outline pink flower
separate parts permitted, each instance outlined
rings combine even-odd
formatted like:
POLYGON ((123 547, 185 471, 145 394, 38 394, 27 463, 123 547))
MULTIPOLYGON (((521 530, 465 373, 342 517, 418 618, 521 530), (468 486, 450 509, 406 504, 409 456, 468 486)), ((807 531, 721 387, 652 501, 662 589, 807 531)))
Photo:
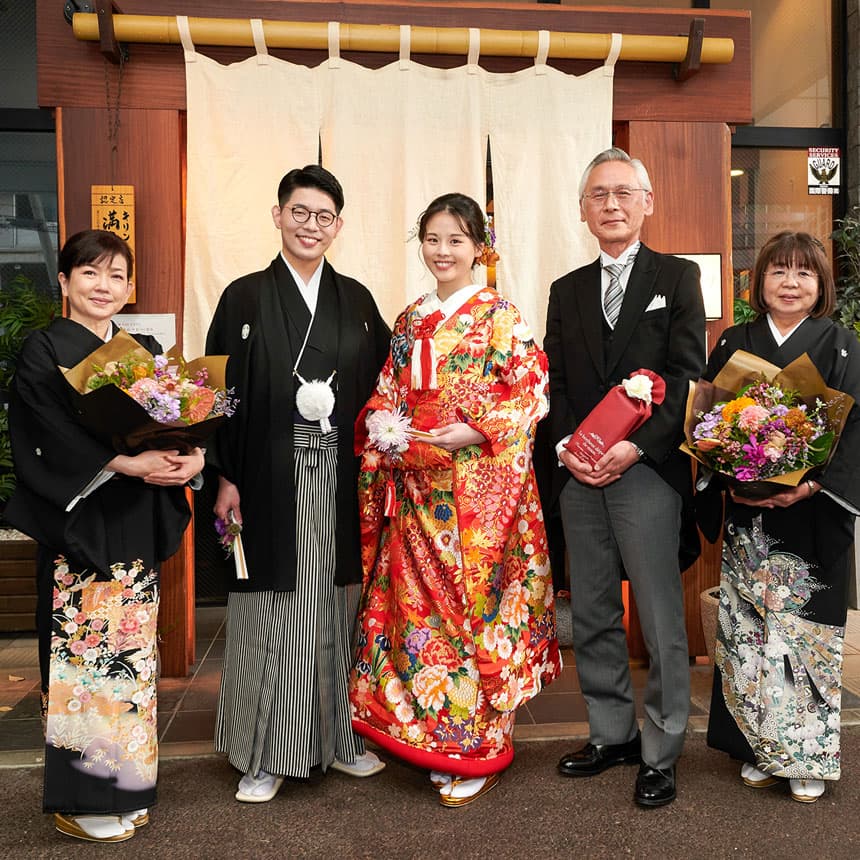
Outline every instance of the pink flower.
POLYGON ((126 616, 119 622, 119 628, 123 633, 132 634, 138 632, 140 624, 134 616, 126 616))
POLYGON ((98 631, 102 629, 104 625, 104 619, 97 618, 92 620, 90 626, 93 630, 98 631))
POLYGON ((100 634, 95 633, 91 633, 84 640, 85 644, 89 647, 95 647, 100 643, 102 638, 100 634))
POLYGON ((738 425, 745 430, 749 431, 753 431, 759 428, 764 421, 766 421, 769 415, 768 410, 764 407, 756 404, 744 408, 740 413, 738 417, 738 425))
POLYGON ((82 612, 78 612, 75 616, 73 620, 79 625, 84 623, 87 619, 86 614, 82 612))
POLYGON ((75 640, 69 645, 69 649, 73 654, 77 656, 81 656, 87 649, 86 644, 81 640, 75 640))

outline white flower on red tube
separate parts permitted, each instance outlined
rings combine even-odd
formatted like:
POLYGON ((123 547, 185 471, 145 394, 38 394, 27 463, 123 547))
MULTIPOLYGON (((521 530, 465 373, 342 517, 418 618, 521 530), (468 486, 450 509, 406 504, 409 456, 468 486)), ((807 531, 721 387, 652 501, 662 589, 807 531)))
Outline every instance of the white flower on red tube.
POLYGON ((642 400, 647 403, 651 403, 652 395, 653 381, 647 376, 643 374, 635 374, 628 379, 623 380, 621 384, 624 388, 626 393, 629 397, 642 400))

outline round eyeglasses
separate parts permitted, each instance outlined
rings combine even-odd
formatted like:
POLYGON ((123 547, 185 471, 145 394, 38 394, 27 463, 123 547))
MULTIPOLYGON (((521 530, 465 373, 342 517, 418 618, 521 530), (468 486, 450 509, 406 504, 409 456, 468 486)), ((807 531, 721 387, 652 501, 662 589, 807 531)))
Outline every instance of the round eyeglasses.
POLYGON ((298 223, 306 223, 312 215, 315 217, 317 225, 321 228, 326 228, 332 225, 338 216, 328 210, 311 210, 306 207, 299 205, 290 207, 291 216, 298 223))

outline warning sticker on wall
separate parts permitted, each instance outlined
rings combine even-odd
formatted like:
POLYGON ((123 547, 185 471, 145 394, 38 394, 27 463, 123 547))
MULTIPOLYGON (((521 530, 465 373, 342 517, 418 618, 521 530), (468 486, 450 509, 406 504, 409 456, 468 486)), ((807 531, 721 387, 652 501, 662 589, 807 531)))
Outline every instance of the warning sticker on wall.
POLYGON ((808 152, 808 194, 813 195, 838 195, 841 180, 840 171, 840 149, 836 147, 809 147, 808 152))

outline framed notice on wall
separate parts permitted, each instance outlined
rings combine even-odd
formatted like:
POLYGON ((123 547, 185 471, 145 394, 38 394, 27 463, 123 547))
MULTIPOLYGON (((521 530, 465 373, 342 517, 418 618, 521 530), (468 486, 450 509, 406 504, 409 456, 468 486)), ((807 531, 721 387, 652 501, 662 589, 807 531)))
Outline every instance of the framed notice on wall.
POLYGON ((694 262, 700 267, 701 279, 701 286, 706 317, 709 320, 720 320, 723 315, 721 254, 682 254, 675 255, 694 262))
MULTIPOLYGON (((92 185, 91 190, 91 225, 93 229, 105 230, 114 233, 126 241, 134 254, 135 250, 135 216, 134 185, 92 185)), ((130 304, 136 302, 136 294, 133 289, 128 302, 130 304)))

